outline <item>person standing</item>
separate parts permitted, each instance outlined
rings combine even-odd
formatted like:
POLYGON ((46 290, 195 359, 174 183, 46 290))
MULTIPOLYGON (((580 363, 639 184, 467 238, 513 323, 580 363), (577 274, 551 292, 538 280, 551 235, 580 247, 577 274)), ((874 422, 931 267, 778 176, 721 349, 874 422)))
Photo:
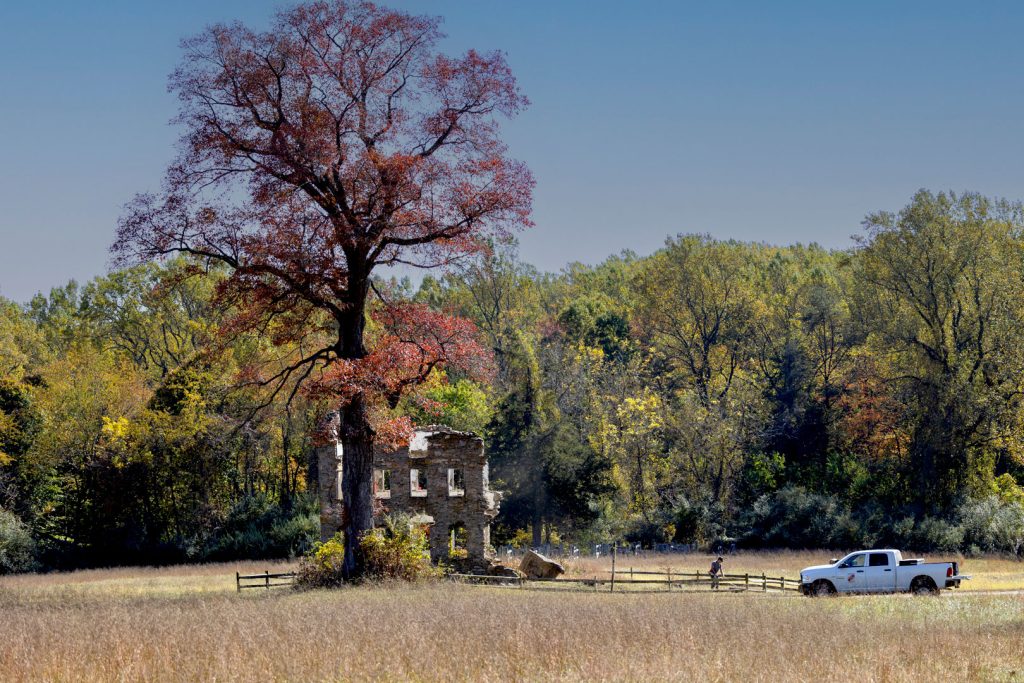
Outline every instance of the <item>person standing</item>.
POLYGON ((711 580, 711 586, 712 590, 718 590, 719 586, 719 581, 723 574, 723 556, 718 556, 716 560, 711 563, 710 571, 709 572, 711 580))

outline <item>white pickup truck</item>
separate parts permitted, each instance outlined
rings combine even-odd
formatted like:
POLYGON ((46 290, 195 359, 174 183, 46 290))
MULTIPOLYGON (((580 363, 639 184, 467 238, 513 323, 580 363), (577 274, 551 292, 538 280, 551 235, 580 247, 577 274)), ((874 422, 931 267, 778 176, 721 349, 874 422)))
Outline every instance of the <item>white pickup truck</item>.
POLYGON ((900 550, 879 549, 857 551, 829 564, 807 567, 800 572, 800 591, 807 596, 820 596, 841 593, 878 593, 911 592, 917 594, 937 594, 941 588, 958 588, 961 580, 971 578, 959 574, 957 562, 926 563, 919 559, 903 559, 900 550))

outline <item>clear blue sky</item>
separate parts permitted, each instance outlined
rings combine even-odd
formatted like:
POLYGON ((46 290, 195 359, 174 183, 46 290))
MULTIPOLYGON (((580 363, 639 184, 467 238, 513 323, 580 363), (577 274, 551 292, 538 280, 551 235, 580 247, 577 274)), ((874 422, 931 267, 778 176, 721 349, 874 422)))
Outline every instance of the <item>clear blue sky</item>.
MULTIPOLYGON (((677 232, 707 232, 719 237, 782 243, 815 241, 830 247, 846 247, 866 212, 901 208, 917 188, 967 190, 1024 199, 1024 2, 815 2, 757 1, 647 2, 394 0, 392 7, 444 16, 449 49, 503 49, 533 106, 505 129, 514 154, 529 163, 536 176, 535 228, 521 236, 523 258, 553 271, 571 261, 596 262, 625 248, 648 254, 677 232)), ((178 40, 212 22, 237 19, 260 27, 282 3, 269 0, 49 2, 2 0, 0 15, 0 294, 19 301, 73 278, 83 281, 105 271, 119 208, 136 192, 157 188, 177 135, 167 124, 176 109, 165 80, 179 57, 178 40)))

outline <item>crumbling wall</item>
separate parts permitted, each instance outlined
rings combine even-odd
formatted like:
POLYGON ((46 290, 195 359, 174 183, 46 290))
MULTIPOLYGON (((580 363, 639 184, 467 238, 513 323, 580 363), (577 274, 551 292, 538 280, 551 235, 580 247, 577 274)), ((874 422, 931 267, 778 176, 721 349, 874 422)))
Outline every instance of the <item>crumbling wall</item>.
MULTIPOLYGON (((470 560, 484 560, 490 543, 490 522, 497 514, 501 495, 489 488, 488 466, 482 439, 474 434, 456 431, 445 427, 432 426, 417 430, 409 446, 393 451, 378 449, 374 458, 375 496, 382 512, 404 512, 430 527, 429 540, 432 561, 448 559, 453 530, 465 538, 465 549, 470 560)), ((339 529, 341 449, 328 444, 319 449, 318 456, 321 491, 321 538, 329 538, 339 529)))
POLYGON ((335 411, 326 415, 317 428, 319 444, 316 448, 316 458, 318 465, 318 493, 320 501, 321 540, 326 541, 333 537, 342 527, 341 511, 341 460, 342 448, 338 438, 339 416, 335 411))

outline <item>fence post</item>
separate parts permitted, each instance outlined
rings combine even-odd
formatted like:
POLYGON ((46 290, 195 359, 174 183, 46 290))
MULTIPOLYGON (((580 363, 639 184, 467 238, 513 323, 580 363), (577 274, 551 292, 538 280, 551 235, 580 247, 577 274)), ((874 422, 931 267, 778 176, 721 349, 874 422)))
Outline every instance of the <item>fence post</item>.
POLYGON ((780 590, 783 591, 785 590, 785 579, 784 577, 780 577, 780 590))
POLYGON ((617 543, 612 549, 612 562, 611 577, 610 592, 614 592, 615 583, 616 563, 617 547, 617 543))
POLYGON ((749 574, 745 572, 744 578, 745 582, 744 586, 744 590, 749 590, 749 574))
POLYGON ((269 574, 269 570, 265 570, 265 586, 268 591, 270 586, 269 580, 270 580, 269 574))
POLYGON ((671 569, 672 568, 668 567, 666 568, 668 584, 667 587, 668 591, 671 591, 672 587, 672 578, 671 569))
POLYGON ((766 577, 764 573, 762 573, 762 582, 763 592, 767 592, 767 582, 766 577))
POLYGON ((240 573, 236 571, 236 592, 240 592, 241 588, 240 583, 240 573))

